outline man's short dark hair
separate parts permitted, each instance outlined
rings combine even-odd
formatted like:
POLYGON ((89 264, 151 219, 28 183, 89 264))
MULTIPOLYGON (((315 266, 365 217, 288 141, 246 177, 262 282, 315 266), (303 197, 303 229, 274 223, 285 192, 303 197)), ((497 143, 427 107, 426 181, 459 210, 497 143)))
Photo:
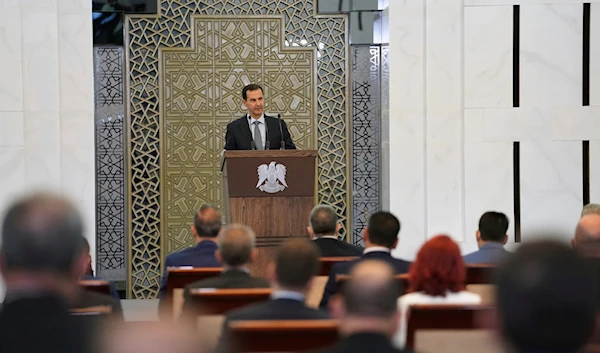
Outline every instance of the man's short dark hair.
POLYGON ((381 211, 373 214, 369 219, 368 224, 368 229, 369 241, 374 245, 385 246, 383 247, 392 248, 396 241, 401 226, 399 221, 395 216, 388 212, 381 211))
POLYGON ((524 244, 498 268, 496 294, 501 333, 516 351, 559 352, 578 351, 587 341, 595 325, 597 286, 593 273, 585 260, 565 244, 551 241, 539 241, 524 244))
POLYGON ((245 86, 242 91, 242 97, 244 101, 247 100, 247 92, 249 91, 262 90, 260 91, 264 93, 264 92, 261 86, 257 84, 249 84, 245 86))
POLYGON ((490 241, 503 243, 505 239, 509 224, 509 221, 506 215, 502 213, 490 211, 483 214, 479 221, 479 231, 481 235, 481 239, 485 241, 490 241))
POLYGON ((309 221, 311 227, 313 231, 316 236, 327 235, 334 235, 336 230, 337 224, 337 215, 335 211, 332 206, 326 205, 319 205, 314 207, 310 214, 309 221))
POLYGON ((305 288, 310 280, 318 273, 320 265, 319 260, 319 251, 314 242, 306 239, 295 239, 284 242, 277 250, 275 257, 276 275, 278 284, 285 289, 298 290, 305 288))
POLYGON ((217 237, 222 226, 222 221, 220 213, 218 207, 211 205, 207 204, 202 206, 196 213, 194 217, 194 226, 198 235, 198 236, 206 238, 213 238, 217 237), (216 216, 204 217, 205 213, 210 209, 216 211, 216 216))
POLYGON ((232 224, 223 228, 219 235, 218 244, 222 259, 225 265, 236 267, 242 266, 248 264, 251 260, 251 255, 255 245, 255 233, 251 228, 243 225, 232 224))
POLYGON ((73 275, 74 263, 78 255, 82 253, 84 245, 83 228, 82 219, 74 206, 61 196, 43 193, 39 193, 24 198, 16 202, 9 207, 2 223, 2 244, 1 251, 7 271, 19 271, 52 273, 69 276, 73 275))

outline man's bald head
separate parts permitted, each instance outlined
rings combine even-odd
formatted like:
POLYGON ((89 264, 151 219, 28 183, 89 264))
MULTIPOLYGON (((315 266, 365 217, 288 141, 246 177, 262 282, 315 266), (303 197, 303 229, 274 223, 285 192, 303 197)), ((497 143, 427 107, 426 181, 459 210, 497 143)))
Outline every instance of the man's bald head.
POLYGON ((195 231, 194 235, 200 238, 216 238, 220 231, 222 224, 221 214, 216 206, 212 205, 204 205, 196 212, 194 219, 194 227, 193 231, 195 231))
POLYGON ((394 270, 390 265, 384 262, 375 260, 368 260, 360 262, 354 266, 350 274, 350 278, 344 286, 342 293, 342 298, 344 303, 345 313, 348 316, 366 317, 387 318, 391 318, 396 314, 397 302, 400 292, 398 285, 394 279, 394 270))
POLYGON ((219 255, 224 265, 231 267, 238 267, 246 265, 251 262, 255 243, 255 234, 253 230, 246 226, 233 224, 223 228, 218 237, 219 255))
POLYGON ((582 216, 578 223, 576 228, 575 237, 572 242, 573 247, 584 256, 589 257, 600 257, 600 214, 590 213, 589 214, 582 216))
POLYGON ((69 276, 75 276, 76 267, 75 262, 83 252, 83 226, 81 218, 74 205, 59 195, 39 193, 22 199, 10 206, 2 223, 2 247, 1 251, 5 272, 18 271, 33 273, 50 273, 69 276))

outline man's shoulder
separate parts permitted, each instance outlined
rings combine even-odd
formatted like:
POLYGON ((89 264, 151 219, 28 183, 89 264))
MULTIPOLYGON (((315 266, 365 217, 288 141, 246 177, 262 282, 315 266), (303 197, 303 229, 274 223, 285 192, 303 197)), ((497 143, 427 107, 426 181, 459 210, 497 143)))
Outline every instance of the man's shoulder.
POLYGON ((234 120, 227 124, 228 127, 233 126, 231 127, 236 126, 242 123, 247 123, 247 115, 242 116, 234 120))
POLYGON ((268 311, 271 302, 272 301, 268 300, 266 301, 248 305, 238 309, 232 311, 227 314, 226 319, 231 321, 240 320, 249 320, 260 319, 261 315, 268 311))

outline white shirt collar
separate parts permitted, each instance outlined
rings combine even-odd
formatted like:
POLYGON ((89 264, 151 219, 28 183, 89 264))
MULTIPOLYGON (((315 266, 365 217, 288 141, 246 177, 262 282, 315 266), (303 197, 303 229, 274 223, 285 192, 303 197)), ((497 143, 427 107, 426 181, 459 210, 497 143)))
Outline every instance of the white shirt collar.
POLYGON ((322 236, 317 236, 316 235, 315 240, 318 239, 333 239, 338 240, 338 236, 336 235, 324 235, 322 236))
POLYGON ((390 253, 391 251, 390 249, 385 247, 379 246, 374 246, 364 249, 363 254, 365 254, 373 252, 383 252, 390 253))
POLYGON ((287 290, 278 290, 273 292, 272 292, 271 296, 270 294, 271 299, 289 299, 296 300, 301 302, 305 302, 305 298, 304 294, 298 292, 287 290))
MULTIPOLYGON (((254 123, 255 119, 251 117, 249 113, 247 113, 247 118, 250 125, 252 125, 254 123)), ((264 112, 258 120, 260 123, 264 125, 265 123, 265 117, 264 112)))

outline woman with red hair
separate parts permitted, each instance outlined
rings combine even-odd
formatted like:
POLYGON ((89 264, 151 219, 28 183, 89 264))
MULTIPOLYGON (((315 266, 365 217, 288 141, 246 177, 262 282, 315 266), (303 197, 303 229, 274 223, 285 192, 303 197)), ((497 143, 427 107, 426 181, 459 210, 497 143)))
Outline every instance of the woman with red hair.
POLYGON ((409 284, 408 293, 398 298, 398 307, 401 314, 399 329, 394 338, 395 343, 400 349, 404 347, 406 336, 406 317, 409 307, 416 304, 481 304, 481 297, 477 294, 465 291, 466 268, 458 246, 448 235, 438 235, 426 242, 419 251, 415 260, 411 265, 409 272, 409 284))

